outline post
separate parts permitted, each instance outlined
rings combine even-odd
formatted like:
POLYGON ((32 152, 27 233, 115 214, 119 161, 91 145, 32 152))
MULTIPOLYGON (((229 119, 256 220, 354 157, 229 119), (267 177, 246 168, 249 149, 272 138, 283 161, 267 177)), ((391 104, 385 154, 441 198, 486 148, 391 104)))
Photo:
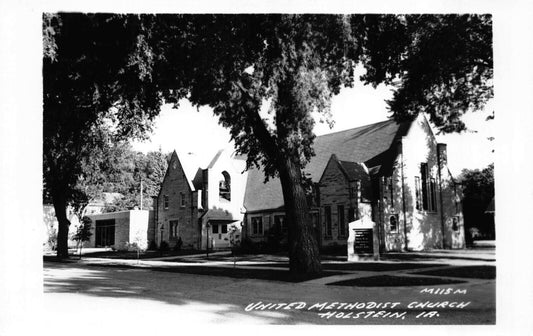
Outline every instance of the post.
POLYGON ((160 240, 159 249, 161 257, 163 254, 163 252, 161 248, 161 245, 163 241, 163 233, 164 229, 163 224, 161 224, 160 229, 160 240))
POLYGON ((210 225, 209 224, 209 220, 206 224, 206 256, 208 259, 209 255, 209 229, 210 225))
POLYGON ((144 209, 143 208, 143 183, 142 178, 141 176, 140 189, 140 210, 144 209))

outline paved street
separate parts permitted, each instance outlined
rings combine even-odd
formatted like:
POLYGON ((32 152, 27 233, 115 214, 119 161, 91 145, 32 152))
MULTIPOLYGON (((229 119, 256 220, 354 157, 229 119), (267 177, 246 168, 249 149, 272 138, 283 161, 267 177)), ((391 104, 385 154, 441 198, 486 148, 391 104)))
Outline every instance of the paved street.
POLYGON ((472 272, 482 267, 492 268, 494 263, 486 260, 448 259, 442 262, 435 258, 415 263, 402 262, 352 263, 331 261, 323 263, 331 276, 300 282, 293 282, 247 278, 238 274, 259 270, 276 272, 283 269, 283 260, 265 263, 255 261, 239 262, 236 269, 225 259, 207 262, 194 256, 173 261, 150 261, 90 259, 66 263, 44 262, 45 305, 50 316, 65 316, 67 321, 74 320, 81 314, 90 313, 100 325, 114 325, 122 319, 141 324, 145 321, 173 321, 181 323, 313 324, 491 324, 495 322, 495 280, 489 277, 477 276, 472 272), (403 286, 382 284, 391 279, 409 284, 403 286), (205 274, 206 267, 215 267, 217 276, 205 274), (224 275, 227 269, 229 276, 224 275))

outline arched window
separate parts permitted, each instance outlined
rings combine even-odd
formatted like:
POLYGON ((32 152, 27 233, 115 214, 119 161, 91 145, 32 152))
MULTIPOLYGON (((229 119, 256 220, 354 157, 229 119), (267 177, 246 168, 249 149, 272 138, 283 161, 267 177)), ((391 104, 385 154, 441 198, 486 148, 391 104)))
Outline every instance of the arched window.
POLYGON ((398 215, 396 214, 392 215, 391 215, 389 219, 389 228, 391 232, 397 232, 398 228, 398 215))
POLYGON ((229 174, 225 171, 223 171, 222 174, 221 178, 222 178, 219 182, 219 197, 220 199, 224 199, 230 201, 231 199, 231 178, 229 174))

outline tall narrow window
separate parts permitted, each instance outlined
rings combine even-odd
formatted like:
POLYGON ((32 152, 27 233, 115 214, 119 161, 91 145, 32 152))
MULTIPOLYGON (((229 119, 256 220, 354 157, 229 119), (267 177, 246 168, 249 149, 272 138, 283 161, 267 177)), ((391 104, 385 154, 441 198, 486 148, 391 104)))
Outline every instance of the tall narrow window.
POLYGON ((349 199, 354 199, 356 196, 356 191, 354 186, 352 185, 350 185, 348 189, 349 193, 349 199))
POLYGON ((390 195, 390 206, 393 207, 394 207, 394 200, 393 183, 393 178, 392 176, 388 178, 389 183, 388 183, 390 195))
POLYGON ((332 235, 332 225, 331 208, 330 206, 326 206, 324 207, 325 213, 325 224, 326 228, 325 233, 327 237, 331 237, 332 235))
POLYGON ((259 217, 253 217, 251 218, 252 234, 255 235, 261 235, 263 234, 263 230, 262 217, 258 216, 259 217))
POLYGON ((169 199, 168 195, 164 195, 164 209, 168 209, 169 207, 169 199))
POLYGON ((415 179, 415 185, 416 203, 416 209, 418 210, 422 210, 421 189, 420 177, 416 176, 415 179))
POLYGON ((231 199, 231 178, 229 174, 225 171, 223 171, 221 180, 219 182, 219 197, 221 200, 225 200, 230 201, 231 199))
POLYGON ((338 205, 337 208, 337 212, 339 224, 339 236, 341 237, 345 237, 346 235, 345 215, 344 210, 344 205, 338 205))
POLYGON ((170 220, 169 223, 169 234, 170 238, 177 238, 178 234, 178 220, 170 220))
POLYGON ((422 206, 424 210, 428 210, 428 205, 429 201, 428 196, 428 167, 427 163, 421 163, 421 174, 422 194, 422 206))
POLYGON ((181 207, 185 207, 186 203, 185 198, 185 193, 180 193, 180 205, 181 207))
POLYGON ((432 211, 436 211, 437 207, 436 194, 436 183, 434 178, 431 178, 430 181, 430 200, 431 200, 429 209, 427 210, 432 211))
POLYGON ((283 215, 275 215, 274 218, 274 225, 279 232, 287 232, 288 229, 285 220, 285 216, 283 215))

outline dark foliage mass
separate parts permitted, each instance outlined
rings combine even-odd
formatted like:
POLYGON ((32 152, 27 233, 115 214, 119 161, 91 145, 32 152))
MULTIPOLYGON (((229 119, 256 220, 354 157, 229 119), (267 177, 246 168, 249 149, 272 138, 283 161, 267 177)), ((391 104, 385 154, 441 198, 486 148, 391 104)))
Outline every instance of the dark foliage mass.
MULTIPOLYGON (((44 148, 45 184, 58 208, 64 206, 72 199, 72 189, 80 173, 80 158, 89 156, 93 147, 88 141, 106 119, 115 123, 114 133, 120 136, 139 136, 149 129, 150 122, 164 102, 176 104, 184 97, 197 106, 209 105, 229 131, 239 153, 247 154, 247 164, 261 166, 267 176, 280 175, 289 226, 291 270, 306 273, 320 272, 317 244, 308 225, 305 180, 302 170, 313 154, 314 124, 311 112, 316 111, 331 123, 330 99, 345 86, 352 86, 354 79, 354 67, 361 64, 368 72, 360 79, 372 85, 383 83, 395 85, 395 94, 389 104, 393 117, 400 119, 424 112, 444 131, 459 131, 465 127, 458 118, 465 112, 481 107, 492 95, 492 21, 489 15, 141 15, 62 14, 44 14, 43 27, 44 53, 44 148), (268 117, 258 113, 266 102, 268 117)), ((61 241, 66 238, 63 227, 68 228, 68 220, 58 218, 60 225, 58 255, 64 250, 61 241)))
POLYGON ((492 164, 481 170, 476 169, 472 170, 464 169, 461 174, 459 180, 463 187, 464 198, 463 201, 463 210, 465 225, 468 240, 477 239, 495 239, 495 229, 494 214, 487 211, 492 200, 492 203, 495 197, 494 178, 494 165, 492 164))

